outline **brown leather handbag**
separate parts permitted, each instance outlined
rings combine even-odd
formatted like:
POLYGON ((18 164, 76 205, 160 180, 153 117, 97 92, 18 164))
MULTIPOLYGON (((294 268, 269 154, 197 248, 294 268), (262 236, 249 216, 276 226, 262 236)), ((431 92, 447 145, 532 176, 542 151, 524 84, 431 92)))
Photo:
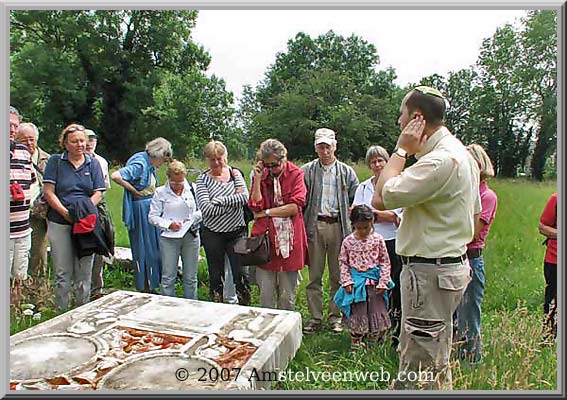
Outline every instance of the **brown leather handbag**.
POLYGON ((243 237, 236 239, 233 248, 235 253, 240 257, 241 265, 252 266, 268 264, 271 259, 271 251, 269 237, 269 219, 268 219, 265 233, 258 236, 252 237, 243 237))

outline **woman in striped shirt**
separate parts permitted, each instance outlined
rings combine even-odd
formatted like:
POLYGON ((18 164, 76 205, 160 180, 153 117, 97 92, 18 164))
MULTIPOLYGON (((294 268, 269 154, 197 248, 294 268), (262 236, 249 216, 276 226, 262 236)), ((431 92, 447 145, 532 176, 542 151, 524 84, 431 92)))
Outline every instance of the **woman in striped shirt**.
POLYGON ((239 258, 235 254, 233 248, 234 241, 248 233, 244 217, 243 206, 247 204, 249 195, 244 178, 238 170, 230 167, 227 162, 227 150, 223 143, 213 140, 205 146, 204 153, 210 167, 200 174, 196 182, 197 192, 196 190, 198 208, 202 211, 203 223, 201 238, 205 251, 209 273, 211 298, 216 302, 222 302, 225 254, 229 256, 234 283, 236 288, 239 304, 247 306, 250 302, 250 290, 247 276, 242 272, 242 268, 239 258))

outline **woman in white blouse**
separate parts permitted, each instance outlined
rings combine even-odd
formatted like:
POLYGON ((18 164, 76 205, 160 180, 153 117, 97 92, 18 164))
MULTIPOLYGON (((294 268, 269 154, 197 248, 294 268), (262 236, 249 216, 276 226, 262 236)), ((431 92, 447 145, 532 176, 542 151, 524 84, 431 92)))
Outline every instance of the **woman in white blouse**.
POLYGON ((160 245, 160 253, 162 266, 161 295, 175 296, 175 284, 177 276, 179 256, 182 260, 182 275, 184 294, 184 298, 197 299, 197 266, 200 244, 199 227, 202 220, 201 211, 197 209, 193 185, 186 180, 186 168, 182 162, 174 160, 168 164, 167 174, 168 180, 163 186, 157 188, 151 202, 148 218, 151 224, 161 228, 160 245))
POLYGON ((395 251, 395 242, 398 228, 402 214, 402 209, 380 211, 373 208, 371 204, 374 193, 374 187, 384 167, 389 159, 389 154, 383 147, 375 145, 370 147, 367 151, 365 159, 367 166, 371 169, 373 176, 363 182, 358 186, 352 206, 363 204, 368 205, 372 210, 375 216, 374 223, 374 231, 382 236, 385 242, 391 265, 391 278, 394 282, 395 286, 389 293, 389 302, 388 306, 392 323, 394 330, 392 337, 392 345, 397 346, 400 329, 401 314, 400 275, 402 266, 401 260, 395 251))

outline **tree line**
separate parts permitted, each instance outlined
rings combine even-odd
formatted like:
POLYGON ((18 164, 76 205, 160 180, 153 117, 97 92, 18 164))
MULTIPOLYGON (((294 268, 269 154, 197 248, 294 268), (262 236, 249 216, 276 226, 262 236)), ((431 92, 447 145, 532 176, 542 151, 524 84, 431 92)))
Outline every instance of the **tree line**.
POLYGON ((242 99, 236 104, 222 77, 205 75, 212 57, 190 36, 198 20, 198 11, 99 10, 95 11, 12 11, 10 17, 10 89, 11 103, 41 129, 41 147, 53 152, 59 151, 56 138, 65 124, 77 121, 98 132, 100 151, 113 161, 121 163, 153 137, 162 136, 173 142, 177 158, 200 157, 204 144, 212 137, 227 143, 231 158, 251 158, 260 142, 269 137, 277 137, 286 145, 292 158, 306 160, 313 157, 312 134, 318 127, 326 126, 336 130, 339 142, 338 154, 342 159, 356 161, 363 159, 367 146, 377 143, 392 151, 399 132, 397 122, 400 101, 407 90, 418 83, 436 86, 445 94, 449 103, 446 124, 465 144, 475 142, 484 146, 494 162, 498 176, 513 177, 528 168, 533 178, 541 181, 556 149, 557 65, 557 19, 555 10, 528 11, 517 26, 504 25, 482 43, 476 65, 444 76, 432 75, 405 87, 397 86, 395 68, 379 70, 379 56, 374 45, 355 35, 345 37, 330 31, 315 38, 301 32, 288 41, 286 50, 277 54, 258 85, 244 87, 242 99))

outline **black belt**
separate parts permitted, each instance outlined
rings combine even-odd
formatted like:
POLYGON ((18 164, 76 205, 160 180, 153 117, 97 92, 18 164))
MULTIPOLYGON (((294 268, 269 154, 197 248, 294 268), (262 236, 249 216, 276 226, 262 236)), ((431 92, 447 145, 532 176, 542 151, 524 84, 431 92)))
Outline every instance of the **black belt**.
POLYGON ((317 218, 317 220, 322 221, 328 223, 337 223, 339 222, 339 218, 337 217, 323 216, 319 215, 317 218))
POLYGON ((470 259, 472 259, 480 257, 482 254, 482 248, 474 248, 472 249, 468 249, 467 252, 467 257, 470 259))
POLYGON ((464 263, 466 259, 466 255, 461 255, 463 256, 455 257, 429 258, 414 256, 410 257, 404 256, 400 256, 402 260, 403 264, 415 263, 436 264, 451 264, 464 263))

